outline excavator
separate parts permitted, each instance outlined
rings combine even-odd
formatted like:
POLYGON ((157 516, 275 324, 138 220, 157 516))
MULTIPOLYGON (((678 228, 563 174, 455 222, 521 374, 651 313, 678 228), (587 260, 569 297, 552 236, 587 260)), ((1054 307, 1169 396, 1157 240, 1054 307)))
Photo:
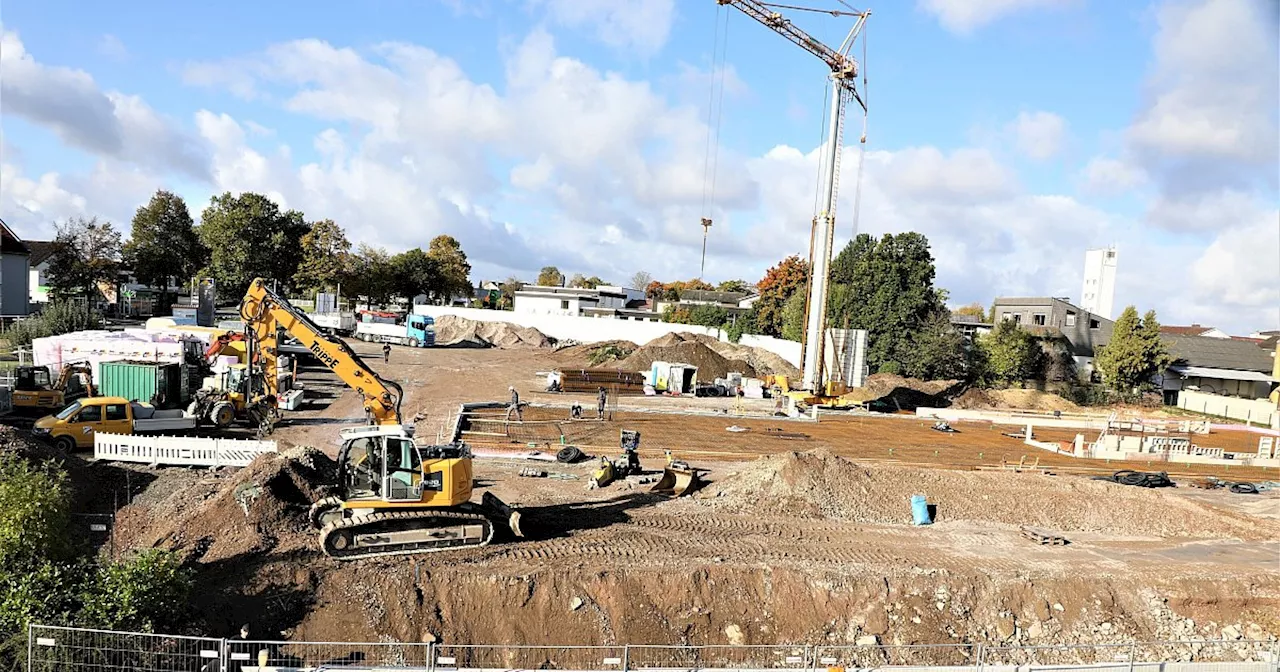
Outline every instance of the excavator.
POLYGON ((325 554, 343 560, 441 551, 486 545, 500 532, 521 536, 520 513, 487 491, 479 503, 471 502, 473 485, 471 450, 466 445, 417 446, 401 419, 402 387, 372 371, 342 339, 328 335, 258 278, 251 283, 240 306, 254 371, 249 377, 244 401, 248 411, 268 424, 278 419, 276 375, 282 332, 289 334, 363 398, 368 426, 342 429, 336 493, 312 505, 309 519, 319 533, 319 546, 325 554))
POLYGON ((20 366, 15 371, 15 384, 11 399, 14 411, 23 414, 45 414, 58 411, 72 401, 85 396, 95 396, 92 367, 84 362, 68 363, 62 368, 56 381, 50 382, 51 376, 47 366, 20 366))

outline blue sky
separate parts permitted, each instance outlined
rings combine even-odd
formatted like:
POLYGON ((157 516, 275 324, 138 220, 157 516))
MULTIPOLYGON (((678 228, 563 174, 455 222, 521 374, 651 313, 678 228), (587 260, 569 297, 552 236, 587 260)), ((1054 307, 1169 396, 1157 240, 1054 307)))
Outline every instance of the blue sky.
MULTIPOLYGON (((223 3, 215 7, 141 1, 115 6, 54 1, 5 5, 2 79, 3 169, 0 216, 29 238, 47 237, 54 223, 78 214, 102 215, 122 225, 157 187, 183 193, 196 217, 213 192, 251 190, 268 193, 313 219, 334 218, 358 241, 403 250, 442 232, 458 236, 473 259, 476 278, 532 277, 543 264, 623 282, 639 269, 669 280, 698 274, 701 215, 715 218, 707 260, 707 279, 757 278, 783 255, 807 251, 826 70, 817 59, 736 11, 707 0, 522 0, 223 3), (703 206, 708 94, 724 82, 714 199, 703 206), (717 22, 728 16, 724 68, 712 55, 717 22)), ((941 284, 958 304, 1018 293, 1078 297, 1085 248, 1117 242, 1122 250, 1117 303, 1157 309, 1167 321, 1212 323, 1241 332, 1276 327, 1280 317, 1280 224, 1278 184, 1275 5, 1269 0, 1159 0, 1151 3, 1074 0, 922 0, 873 6, 865 35, 871 111, 858 228, 873 233, 920 230, 933 242, 941 284)), ((851 113, 842 163, 840 232, 851 232, 861 118, 851 113)), ((781 10, 828 45, 839 43, 851 19, 781 10)))

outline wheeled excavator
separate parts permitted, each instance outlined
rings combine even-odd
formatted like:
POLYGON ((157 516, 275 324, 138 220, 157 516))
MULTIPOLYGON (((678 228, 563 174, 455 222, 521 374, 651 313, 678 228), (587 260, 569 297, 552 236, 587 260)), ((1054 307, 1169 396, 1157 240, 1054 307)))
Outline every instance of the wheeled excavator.
POLYGON ((240 307, 254 371, 249 380, 245 404, 255 416, 271 422, 279 417, 274 380, 282 332, 289 334, 363 399, 368 426, 343 429, 335 494, 313 504, 309 518, 319 532, 319 545, 326 554, 343 560, 431 552, 487 545, 500 532, 521 536, 520 513, 486 491, 479 503, 472 502, 472 455, 465 444, 418 446, 401 420, 401 386, 378 375, 339 337, 327 335, 306 316, 270 290, 262 278, 253 280, 240 307))

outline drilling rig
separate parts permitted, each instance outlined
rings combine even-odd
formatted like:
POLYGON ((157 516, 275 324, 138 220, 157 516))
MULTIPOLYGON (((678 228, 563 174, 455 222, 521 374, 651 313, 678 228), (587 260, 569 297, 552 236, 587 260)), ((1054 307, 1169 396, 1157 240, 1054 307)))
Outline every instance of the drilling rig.
MULTIPOLYGON (((843 385, 827 380, 823 360, 827 333, 826 314, 830 267, 833 248, 845 111, 850 101, 856 102, 865 114, 867 110, 864 93, 859 91, 856 83, 862 67, 851 53, 871 11, 808 10, 838 16, 854 17, 854 24, 838 48, 832 48, 800 29, 775 9, 779 7, 800 10, 808 8, 749 0, 716 0, 718 4, 733 7, 819 58, 829 67, 833 90, 831 95, 826 141, 821 154, 819 184, 820 199, 813 223, 810 246, 810 279, 806 309, 806 329, 801 353, 803 377, 799 389, 791 388, 788 392, 811 404, 839 404, 839 396, 845 392, 843 385)), ((865 132, 859 142, 866 142, 865 132)))

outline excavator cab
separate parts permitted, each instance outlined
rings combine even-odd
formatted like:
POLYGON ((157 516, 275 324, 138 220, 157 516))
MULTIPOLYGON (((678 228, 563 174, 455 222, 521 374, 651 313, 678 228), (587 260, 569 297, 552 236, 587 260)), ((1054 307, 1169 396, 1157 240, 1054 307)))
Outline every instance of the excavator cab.
POLYGON ((63 368, 57 380, 52 380, 49 368, 45 366, 20 366, 15 371, 15 384, 11 399, 14 410, 20 413, 35 412, 43 414, 60 409, 72 401, 93 394, 92 369, 86 363, 68 363, 63 368))
POLYGON ((463 444, 419 446, 400 424, 342 429, 343 445, 338 456, 338 492, 312 505, 310 522, 320 530, 321 549, 330 556, 347 559, 438 551, 488 544, 500 529, 521 537, 520 513, 486 491, 479 504, 471 502, 473 483, 470 450, 463 444))

